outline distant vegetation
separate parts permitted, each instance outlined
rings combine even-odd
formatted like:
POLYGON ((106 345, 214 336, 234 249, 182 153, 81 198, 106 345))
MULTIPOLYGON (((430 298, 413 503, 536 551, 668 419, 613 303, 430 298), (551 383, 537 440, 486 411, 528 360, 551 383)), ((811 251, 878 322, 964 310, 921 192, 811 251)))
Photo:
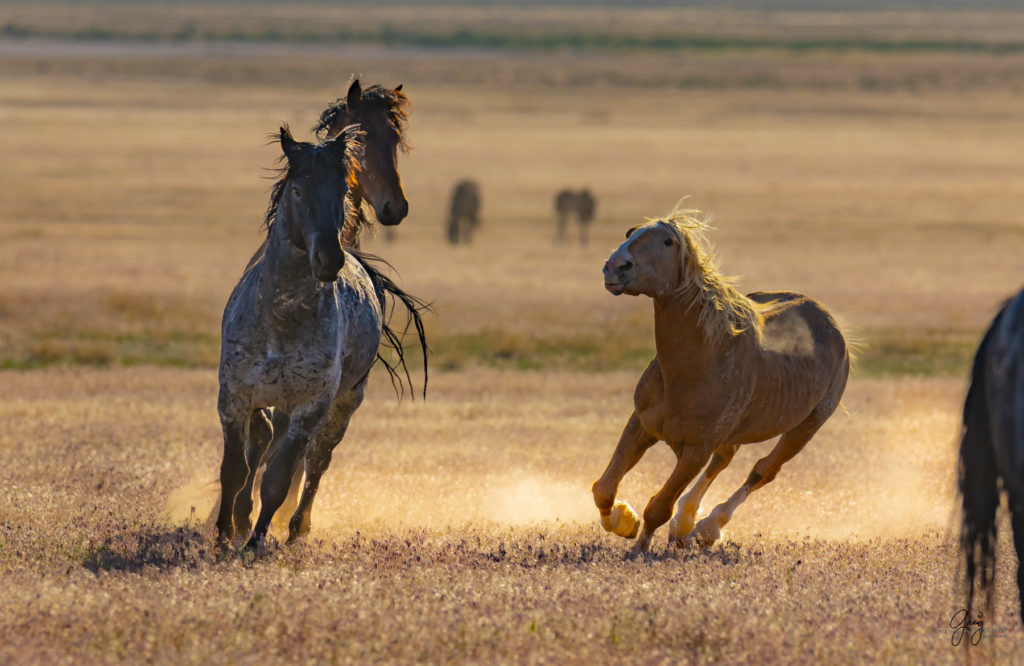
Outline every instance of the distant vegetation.
POLYGON ((332 3, 246 3, 247 11, 238 12, 238 2, 223 1, 211 3, 114 2, 82 4, 54 2, 5 4, 0 10, 0 37, 94 40, 244 42, 280 42, 318 44, 356 43, 406 47, 541 50, 664 51, 669 50, 779 49, 789 51, 933 51, 1005 53, 1024 52, 1024 23, 1016 13, 979 10, 1015 6, 1010 3, 941 2, 942 7, 972 11, 935 11, 936 3, 927 3, 933 15, 923 22, 916 3, 866 3, 843 0, 823 3, 739 1, 725 4, 730 11, 722 11, 722 3, 632 3, 627 10, 618 3, 586 3, 535 4, 390 2, 337 6, 332 3))

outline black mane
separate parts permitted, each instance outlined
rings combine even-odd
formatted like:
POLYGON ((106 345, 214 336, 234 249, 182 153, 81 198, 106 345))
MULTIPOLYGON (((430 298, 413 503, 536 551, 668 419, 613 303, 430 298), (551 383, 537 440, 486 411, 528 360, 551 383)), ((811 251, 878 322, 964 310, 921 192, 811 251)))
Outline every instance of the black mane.
MULTIPOLYGON (((364 116, 372 116, 375 112, 383 115, 389 127, 397 136, 399 141, 398 145, 404 150, 408 148, 404 135, 406 128, 410 103, 408 97, 401 91, 375 84, 363 89, 360 99, 360 109, 357 115, 364 116)), ((323 112, 313 130, 319 137, 325 137, 343 122, 348 111, 346 98, 340 98, 329 104, 323 112)))

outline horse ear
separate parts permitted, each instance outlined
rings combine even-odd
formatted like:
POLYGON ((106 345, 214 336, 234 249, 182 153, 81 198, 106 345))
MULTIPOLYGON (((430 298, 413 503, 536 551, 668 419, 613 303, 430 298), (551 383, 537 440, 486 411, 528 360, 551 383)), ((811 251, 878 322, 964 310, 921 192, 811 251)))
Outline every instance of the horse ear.
POLYGON ((396 92, 400 92, 402 90, 403 86, 403 84, 400 84, 394 88, 395 93, 396 92))
POLYGON ((350 112, 355 110, 358 105, 362 95, 361 85, 358 79, 354 79, 346 95, 346 104, 347 108, 350 112))
POLYGON ((285 124, 280 127, 279 138, 282 149, 286 158, 291 159, 299 150, 299 144, 295 141, 290 132, 289 125, 285 124))

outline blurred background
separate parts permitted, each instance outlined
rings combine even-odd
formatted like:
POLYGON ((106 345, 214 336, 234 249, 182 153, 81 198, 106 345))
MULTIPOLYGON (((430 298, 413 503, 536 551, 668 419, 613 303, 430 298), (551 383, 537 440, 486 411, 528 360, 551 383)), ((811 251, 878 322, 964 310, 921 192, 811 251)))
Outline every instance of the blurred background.
POLYGON ((58 364, 216 367, 221 307, 261 237, 260 224, 278 148, 266 139, 284 120, 305 138, 326 103, 343 95, 353 75, 365 84, 403 85, 413 104, 408 134, 411 150, 398 161, 412 211, 393 235, 369 239, 365 247, 394 263, 403 286, 435 305, 427 328, 439 367, 566 368, 585 371, 642 368, 653 349, 648 302, 608 296, 601 284, 600 266, 629 226, 669 211, 679 200, 712 214, 713 241, 725 272, 742 275, 741 290, 790 289, 818 297, 869 343, 859 370, 862 375, 962 375, 980 332, 1001 301, 1024 281, 1024 14, 1011 2, 874 2, 870 1, 600 2, 149 2, 4 2, 0 7, 0 181, 0 368, 32 368, 58 364), (450 244, 445 227, 453 187, 468 178, 479 187, 479 223, 468 243, 450 244), (555 197, 563 189, 590 191, 596 204, 586 246, 571 215, 564 242, 557 243, 555 197))

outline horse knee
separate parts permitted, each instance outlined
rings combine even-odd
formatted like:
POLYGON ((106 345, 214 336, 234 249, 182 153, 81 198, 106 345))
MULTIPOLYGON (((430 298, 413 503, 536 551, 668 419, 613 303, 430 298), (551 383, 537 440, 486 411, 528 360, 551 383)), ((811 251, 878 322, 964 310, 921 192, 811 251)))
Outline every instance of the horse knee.
POLYGON ((615 487, 602 482, 602 480, 598 480, 593 484, 592 488, 595 504, 601 513, 605 515, 611 512, 614 502, 616 491, 615 487))

